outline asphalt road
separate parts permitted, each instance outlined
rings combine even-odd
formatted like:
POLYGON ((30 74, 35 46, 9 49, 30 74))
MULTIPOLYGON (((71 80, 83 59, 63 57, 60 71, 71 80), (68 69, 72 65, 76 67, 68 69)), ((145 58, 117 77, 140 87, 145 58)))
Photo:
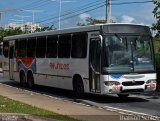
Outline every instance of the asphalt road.
MULTIPOLYGON (((127 98, 125 99, 121 99, 116 95, 99 95, 87 94, 85 98, 83 100, 75 99, 75 98, 72 91, 68 91, 59 89, 52 88, 41 86, 35 86, 37 87, 33 90, 29 90, 32 91, 47 95, 52 96, 66 100, 74 101, 78 102, 77 101, 94 106, 95 106, 98 108, 105 108, 103 109, 110 107, 117 110, 118 109, 126 110, 135 112, 148 114, 150 115, 159 116, 160 118, 160 93, 152 94, 131 95, 127 98)), ((19 84, 17 82, 8 80, 7 79, 3 79, 1 75, 0 78, 0 83, 1 83, 18 88, 21 88, 19 84)), ((28 90, 27 87, 26 90, 28 90)))

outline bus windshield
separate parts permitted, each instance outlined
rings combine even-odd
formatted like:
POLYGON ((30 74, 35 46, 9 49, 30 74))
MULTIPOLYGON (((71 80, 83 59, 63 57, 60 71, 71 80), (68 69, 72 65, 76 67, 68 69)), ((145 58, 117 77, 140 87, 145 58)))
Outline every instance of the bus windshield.
POLYGON ((116 73, 139 72, 154 71, 153 54, 152 42, 150 36, 134 35, 124 35, 112 34, 114 35, 104 36, 103 45, 103 49, 102 66, 102 70, 105 74, 105 72, 110 73, 116 73))

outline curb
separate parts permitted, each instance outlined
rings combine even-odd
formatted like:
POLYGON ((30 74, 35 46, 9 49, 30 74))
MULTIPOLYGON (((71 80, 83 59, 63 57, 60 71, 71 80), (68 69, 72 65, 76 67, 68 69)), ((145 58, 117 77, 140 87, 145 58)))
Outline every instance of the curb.
POLYGON ((0 113, 0 120, 5 121, 58 121, 60 120, 46 118, 44 117, 35 116, 27 114, 15 113, 0 113))
POLYGON ((160 119, 160 117, 158 116, 156 116, 148 114, 136 112, 123 109, 111 107, 109 106, 105 106, 101 107, 101 106, 94 105, 94 103, 91 103, 87 101, 79 99, 78 99, 75 101, 91 106, 96 107, 96 108, 105 110, 119 113, 121 117, 125 116, 128 117, 126 116, 131 116, 131 118, 135 118, 136 120, 136 118, 146 120, 158 120, 159 121, 160 119))

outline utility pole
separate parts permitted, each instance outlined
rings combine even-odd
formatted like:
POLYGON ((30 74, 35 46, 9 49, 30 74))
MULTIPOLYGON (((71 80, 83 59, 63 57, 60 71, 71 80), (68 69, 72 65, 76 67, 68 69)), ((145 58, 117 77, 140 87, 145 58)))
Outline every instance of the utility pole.
POLYGON ((3 12, 0 12, 0 27, 2 27, 2 16, 3 12))
POLYGON ((2 21, 1 23, 2 19, 2 13, 0 11, 0 27, 2 27, 2 21))
MULTIPOLYGON (((58 16, 59 25, 58 26, 60 27, 58 27, 60 31, 61 27, 61 15, 62 7, 62 3, 70 2, 74 2, 73 1, 67 0, 59 0, 59 18, 58 16)), ((58 0, 51 0, 52 2, 56 2, 58 0)))
POLYGON ((13 21, 14 24, 15 22, 15 27, 16 29, 19 25, 17 24, 22 23, 22 20, 14 19, 10 19, 11 23, 13 21))
POLYGON ((22 11, 31 12, 32 14, 32 24, 35 24, 35 13, 42 12, 44 11, 42 10, 20 10, 22 11))
POLYGON ((59 31, 61 28, 61 15, 62 7, 62 3, 69 2, 74 2, 72 1, 67 1, 59 0, 59 31))
POLYGON ((21 22, 22 20, 22 29, 24 32, 24 18, 30 17, 32 16, 23 16, 19 15, 15 15, 13 16, 21 17, 22 18, 21 22))
POLYGON ((111 7, 110 0, 106 0, 106 22, 109 23, 111 22, 111 7))

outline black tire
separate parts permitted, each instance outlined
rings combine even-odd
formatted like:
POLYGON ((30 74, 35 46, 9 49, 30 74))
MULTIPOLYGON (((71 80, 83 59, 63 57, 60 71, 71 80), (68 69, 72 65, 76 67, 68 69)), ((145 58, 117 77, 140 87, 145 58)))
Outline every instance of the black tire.
POLYGON ((119 98, 127 98, 129 95, 130 94, 118 94, 119 98))
POLYGON ((26 87, 27 83, 26 85, 26 77, 24 72, 21 72, 20 75, 20 84, 22 87, 26 87))
POLYGON ((28 88, 33 89, 34 87, 34 81, 33 74, 32 73, 28 73, 27 76, 27 84, 28 88))
POLYGON ((85 94, 84 91, 84 87, 82 79, 80 77, 76 77, 76 79, 74 81, 74 87, 73 88, 76 98, 84 98, 85 94))

